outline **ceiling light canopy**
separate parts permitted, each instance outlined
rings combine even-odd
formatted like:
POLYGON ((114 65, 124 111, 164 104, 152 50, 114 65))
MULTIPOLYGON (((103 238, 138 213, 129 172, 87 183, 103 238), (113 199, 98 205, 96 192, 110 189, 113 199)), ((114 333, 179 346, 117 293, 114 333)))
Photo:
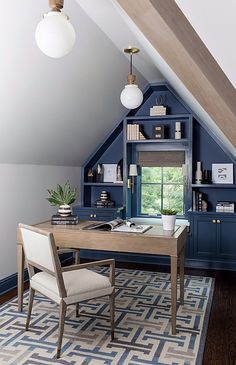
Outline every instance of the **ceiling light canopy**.
POLYGON ((124 48, 124 52, 129 54, 130 56, 130 73, 128 76, 128 83, 122 91, 120 97, 121 103, 128 109, 134 109, 140 106, 143 100, 143 96, 142 92, 135 83, 136 77, 136 76, 132 74, 132 60, 133 54, 139 53, 139 49, 135 47, 129 47, 125 49, 124 48))
POLYGON ((74 45, 75 41, 75 31, 73 27, 69 21, 69 17, 64 13, 60 12, 64 4, 64 0, 49 0, 49 5, 52 10, 45 14, 43 18, 39 23, 36 29, 35 36, 36 42, 41 51, 46 55, 53 58, 59 58, 63 57, 69 53, 72 49, 74 45))

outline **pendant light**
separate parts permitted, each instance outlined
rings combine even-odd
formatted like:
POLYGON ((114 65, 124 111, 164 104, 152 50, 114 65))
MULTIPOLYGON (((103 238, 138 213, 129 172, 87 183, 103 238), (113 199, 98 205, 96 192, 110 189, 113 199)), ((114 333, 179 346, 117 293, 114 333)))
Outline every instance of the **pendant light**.
POLYGON ((41 51, 46 55, 53 58, 59 58, 63 57, 69 53, 72 49, 74 45, 75 41, 75 31, 73 27, 69 21, 69 17, 64 13, 60 12, 64 4, 64 0, 49 0, 49 5, 52 10, 45 14, 43 18, 39 23, 36 29, 35 36, 36 42, 41 51))
POLYGON ((135 47, 129 47, 125 49, 124 48, 124 52, 129 54, 130 56, 130 73, 128 76, 128 83, 122 91, 120 97, 121 103, 128 109, 134 109, 140 106, 143 100, 143 96, 142 92, 135 83, 136 77, 136 76, 132 74, 132 60, 133 54, 139 53, 139 49, 135 47))

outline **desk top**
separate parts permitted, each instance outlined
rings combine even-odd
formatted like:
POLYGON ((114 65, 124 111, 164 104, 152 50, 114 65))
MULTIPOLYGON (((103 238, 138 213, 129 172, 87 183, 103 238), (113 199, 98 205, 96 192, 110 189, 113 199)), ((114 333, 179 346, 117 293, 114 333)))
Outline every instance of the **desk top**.
MULTIPOLYGON (((167 255, 176 255, 181 251, 184 246, 186 241, 187 231, 186 226, 176 226, 175 232, 163 230, 162 225, 154 225, 147 231, 143 233, 129 233, 108 231, 86 230, 83 228, 89 225, 92 221, 81 221, 76 225, 51 225, 50 221, 35 224, 36 227, 48 232, 52 232, 57 246, 62 247, 88 249, 102 250, 122 252, 130 252, 167 255)), ((19 229, 17 229, 17 244, 22 244, 22 239, 19 229)))

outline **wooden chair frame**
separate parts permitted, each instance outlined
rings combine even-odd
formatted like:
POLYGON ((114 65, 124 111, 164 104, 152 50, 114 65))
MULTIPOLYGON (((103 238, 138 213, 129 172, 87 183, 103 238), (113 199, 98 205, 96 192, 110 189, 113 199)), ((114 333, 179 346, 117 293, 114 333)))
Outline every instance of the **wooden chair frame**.
MULTIPOLYGON (((52 255, 54 268, 54 272, 32 261, 28 260, 26 255, 27 266, 30 280, 35 274, 35 268, 48 273, 56 278, 60 298, 61 298, 59 306, 59 328, 57 349, 57 353, 56 357, 60 359, 62 341, 64 329, 65 317, 68 304, 64 300, 67 296, 66 290, 64 282, 62 273, 64 272, 82 269, 86 268, 91 268, 95 266, 101 266, 108 265, 110 266, 109 273, 109 280, 111 284, 112 291, 109 297, 110 312, 111 330, 111 340, 115 339, 114 338, 114 327, 115 305, 115 259, 110 259, 97 261, 81 264, 77 264, 61 268, 60 260, 59 260, 57 247, 56 247, 53 235, 51 232, 47 232, 34 227, 23 224, 19 224, 19 228, 27 229, 33 232, 38 233, 45 236, 49 238, 50 250, 52 255)), ((32 309, 35 291, 30 284, 29 295, 29 300, 27 317, 25 329, 27 331, 29 327, 32 309)), ((71 303, 76 305, 76 315, 78 318, 79 312, 79 303, 71 303)), ((93 297, 97 299, 97 296, 93 297)))

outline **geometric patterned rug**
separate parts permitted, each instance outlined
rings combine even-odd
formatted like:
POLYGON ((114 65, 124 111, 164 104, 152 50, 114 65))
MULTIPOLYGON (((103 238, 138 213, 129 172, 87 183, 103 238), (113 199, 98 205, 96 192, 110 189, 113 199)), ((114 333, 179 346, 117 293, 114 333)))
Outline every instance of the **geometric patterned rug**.
MULTIPOLYGON (((24 296, 24 309, 23 313, 18 313, 16 298, 0 307, 0 365, 45 365, 52 364, 75 365, 170 365, 201 365, 205 340, 214 287, 214 279, 209 277, 185 275, 185 303, 182 307, 178 301, 177 324, 177 335, 171 335, 170 274, 146 271, 122 269, 116 268, 116 300, 115 323, 115 340, 110 342, 110 327, 108 299, 102 298, 80 304, 80 318, 75 317, 75 306, 68 307, 64 332, 61 357, 59 361, 55 359, 58 330, 58 306, 39 294, 35 297, 30 326, 30 331, 26 332, 24 330, 28 297, 28 292, 24 296)), ((106 269, 102 268, 97 271, 106 274, 106 269)))

